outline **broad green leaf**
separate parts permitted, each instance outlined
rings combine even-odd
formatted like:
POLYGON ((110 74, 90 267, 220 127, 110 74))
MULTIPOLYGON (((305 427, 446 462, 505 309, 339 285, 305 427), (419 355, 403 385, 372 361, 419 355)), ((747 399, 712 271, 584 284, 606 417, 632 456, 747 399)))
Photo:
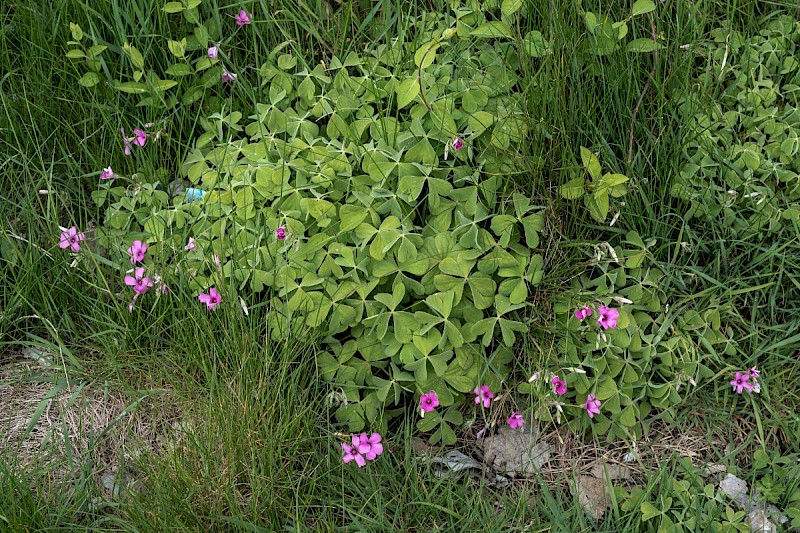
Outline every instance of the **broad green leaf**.
POLYGON ((192 74, 192 70, 191 66, 186 64, 181 63, 177 63, 172 65, 167 69, 166 69, 165 73, 174 76, 183 76, 192 74))
POLYGON ((133 94, 145 94, 149 92, 146 84, 139 82, 125 82, 121 83, 117 83, 114 85, 116 89, 122 92, 133 94))
POLYGON ((144 62, 142 54, 134 47, 127 43, 123 45, 123 49, 126 54, 130 58, 132 63, 136 69, 142 70, 144 67, 144 62))
POLYGON ((349 232, 357 227, 361 224, 368 214, 368 211, 360 207, 349 204, 342 204, 339 209, 340 225, 340 232, 343 233, 349 232))
POLYGON ((476 137, 482 133, 494 123, 494 117, 492 114, 485 111, 479 111, 472 114, 468 119, 468 126, 476 137))
POLYGON ((397 95, 397 103, 398 109, 402 109, 412 102, 420 92, 420 86, 417 78, 409 78, 399 84, 396 91, 397 95))
POLYGON ((162 9, 164 12, 172 14, 181 12, 183 10, 183 6, 180 2, 174 1, 170 1, 165 4, 162 9))
POLYGON ((425 301, 430 308, 438 313, 445 318, 449 317, 452 310, 454 295, 452 292, 446 292, 444 293, 440 292, 428 296, 425 301))
POLYGON ((653 0, 637 0, 633 5, 631 11, 631 16, 636 16, 648 13, 654 11, 656 8, 655 4, 653 0))
POLYGON ((186 39, 181 40, 183 41, 168 40, 168 47, 171 53, 177 58, 181 59, 185 57, 186 39))
POLYGON ((523 46, 528 55, 532 57, 543 57, 549 55, 551 52, 549 42, 543 37, 542 33, 534 29, 526 34, 523 41, 523 46))
POLYGON ((415 53, 414 60, 416 66, 422 69, 425 69, 433 63, 436 57, 436 53, 440 45, 437 41, 432 41, 421 46, 415 53))
POLYGON ((583 177, 577 177, 572 179, 565 184, 559 186, 559 193, 563 198, 571 200, 579 199, 585 193, 585 181, 583 177))
POLYGON ((626 51, 631 52, 644 53, 651 52, 662 49, 664 47, 659 43, 649 38, 639 38, 629 42, 626 46, 626 51))
POLYGON ((598 222, 604 222, 607 217, 609 208, 609 197, 607 193, 603 193, 598 196, 586 195, 584 197, 584 202, 592 217, 594 219, 598 222))
POLYGON ((524 0, 503 0, 501 6, 501 10, 504 15, 509 16, 517 12, 521 8, 524 3, 524 0))
POLYGON ((663 513, 658 509, 650 502, 643 502, 640 507, 643 522, 662 515, 663 513))
POLYGON ((79 80, 79 84, 85 87, 91 87, 100 82, 100 78, 98 74, 94 72, 86 72, 79 80))
POLYGON ((490 21, 482 24, 475 29, 469 34, 473 37, 482 38, 511 38, 511 31, 509 26, 506 22, 500 21, 490 21))
POLYGON ((82 59, 86 57, 86 53, 83 50, 75 48, 76 49, 71 49, 66 53, 66 57, 72 59, 82 59))
POLYGON ((580 150, 582 162, 584 167, 590 175, 593 181, 597 179, 601 176, 602 169, 599 161, 595 155, 585 147, 581 147, 580 150))
POLYGON ((71 22, 70 27, 71 33, 73 40, 77 41, 81 41, 83 37, 83 33, 82 30, 79 25, 71 22))

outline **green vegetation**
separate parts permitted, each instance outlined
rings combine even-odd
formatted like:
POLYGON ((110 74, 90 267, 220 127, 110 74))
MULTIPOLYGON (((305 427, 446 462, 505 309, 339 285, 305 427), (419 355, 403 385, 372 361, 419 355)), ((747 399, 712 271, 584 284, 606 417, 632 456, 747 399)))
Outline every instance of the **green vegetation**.
POLYGON ((799 319, 800 195, 800 13, 794 2, 620 2, 476 1, 424 2, 292 0, 222 5, 215 0, 102 2, 12 0, 0 17, 0 398, 0 512, 0 530, 362 530, 747 531, 746 518, 704 470, 705 462, 722 463, 800 525, 799 319), (516 411, 539 422, 542 438, 566 443, 541 473, 503 485, 488 475, 441 476, 418 449, 439 444, 473 454, 479 430, 494 433, 516 411), (639 448, 631 478, 614 482, 605 516, 593 520, 569 486, 592 465, 582 458, 615 458, 639 448), (342 462, 342 443, 361 430, 383 434, 383 454, 362 468, 342 462), (728 382, 757 366, 760 392, 737 394, 728 382), (78 253, 58 246, 63 227, 85 233, 78 253), (474 389, 484 384, 496 393, 490 410, 474 405, 474 389), (421 418, 419 396, 433 390, 441 404, 421 418), (137 295, 125 276, 148 276, 154 287, 137 295), (133 266, 128 248, 137 240, 147 243, 146 258, 133 266), (611 327, 597 325, 598 312, 608 307, 620 312, 611 327), (197 301, 212 288, 220 292, 219 306, 197 301), (590 419, 583 404, 596 396, 601 412, 590 419), (551 376, 565 378, 567 394, 554 394, 551 376), (51 358, 49 368, 31 362, 31 352, 51 358), (656 445, 666 434, 677 444, 669 451, 656 445), (594 313, 584 321, 574 315, 585 305, 594 313), (235 23, 241 8, 253 23, 235 23), (684 451, 683 435, 697 436, 684 451))

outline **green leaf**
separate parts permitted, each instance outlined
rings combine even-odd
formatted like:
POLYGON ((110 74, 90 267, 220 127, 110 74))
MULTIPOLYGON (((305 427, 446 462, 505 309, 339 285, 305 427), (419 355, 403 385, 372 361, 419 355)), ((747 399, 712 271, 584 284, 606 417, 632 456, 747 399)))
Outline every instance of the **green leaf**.
POLYGON ((528 55, 532 57, 543 57, 549 55, 551 51, 549 42, 544 38, 541 32, 535 30, 527 33, 523 40, 523 46, 528 55))
POLYGON ((572 179, 559 187, 559 193, 562 198, 572 200, 579 199, 585 193, 585 179, 581 176, 572 179))
POLYGON ((157 80, 153 83, 153 87, 156 91, 161 92, 165 91, 177 85, 179 83, 175 80, 157 80))
POLYGON ((78 83, 83 86, 88 88, 93 86, 99 83, 100 79, 99 75, 94 72, 87 72, 79 79, 78 83))
POLYGON ((73 40, 77 41, 81 41, 83 37, 83 33, 82 30, 79 25, 74 23, 70 23, 70 27, 71 33, 73 40))
POLYGON ((397 103, 398 109, 402 109, 412 102, 420 92, 420 86, 418 80, 415 78, 409 78, 400 83, 397 88, 397 103))
POLYGON ((524 2, 523 0, 503 0, 501 7, 501 10, 504 16, 509 16, 517 12, 522 6, 524 2))
POLYGON ((113 85, 119 91, 131 94, 145 94, 149 92, 148 88, 144 83, 138 82, 126 82, 122 83, 117 83, 113 85))
POLYGON ((170 1, 165 4, 162 9, 164 12, 172 14, 181 12, 183 9, 181 2, 174 1, 170 1))
POLYGON ((642 520, 646 521, 659 516, 662 515, 662 512, 649 502, 643 502, 641 506, 642 520))
POLYGON ((414 60, 416 66, 422 69, 425 69, 433 63, 436 57, 436 52, 440 45, 437 41, 432 41, 421 46, 415 53, 414 60))
POLYGON ((83 50, 75 48, 76 49, 71 49, 66 53, 66 57, 72 59, 82 59, 86 57, 86 53, 83 50))
POLYGON ((123 45, 123 49, 126 54, 130 59, 133 65, 137 69, 142 70, 144 67, 144 62, 142 54, 134 47, 127 43, 123 45))
POLYGON ((174 76, 183 76, 192 74, 192 70, 191 66, 183 63, 177 63, 172 65, 166 69, 165 73, 174 76))
POLYGON ((597 179, 601 176, 602 169, 599 161, 595 155, 585 147, 580 147, 581 158, 584 167, 590 175, 593 181, 597 179))
POLYGON ((425 165, 433 165, 436 163, 437 157, 436 153, 427 137, 422 139, 404 154, 403 158, 404 162, 419 163, 425 165))
POLYGON ((449 317, 452 310, 454 295, 453 291, 449 291, 444 293, 441 292, 433 294, 427 297, 425 301, 430 308, 438 313, 445 318, 449 317))
POLYGON ((468 119, 468 124, 474 135, 477 136, 482 133, 494 123, 494 117, 492 114, 485 111, 479 111, 472 114, 468 119))
POLYGON ((168 40, 168 47, 171 53, 177 58, 181 59, 185 57, 186 38, 181 41, 168 40))
POLYGON ((626 47, 626 51, 631 52, 644 53, 656 51, 664 47, 661 44, 649 38, 638 38, 628 43, 626 47))
POLYGON ((591 216, 598 222, 604 222, 607 217, 609 209, 609 197, 607 193, 603 193, 598 196, 586 195, 584 197, 584 202, 589 211, 591 216))
POLYGON ((490 21, 482 24, 470 33, 471 37, 484 38, 511 38, 511 33, 509 25, 505 22, 501 21, 490 21))
POLYGON ((636 16, 651 12, 657 9, 653 0, 638 0, 633 4, 631 12, 631 16, 636 16))

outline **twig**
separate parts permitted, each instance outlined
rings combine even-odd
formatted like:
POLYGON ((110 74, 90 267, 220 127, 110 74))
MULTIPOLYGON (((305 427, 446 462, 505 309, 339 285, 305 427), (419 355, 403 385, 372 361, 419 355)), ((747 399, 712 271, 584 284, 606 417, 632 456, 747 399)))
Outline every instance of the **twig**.
MULTIPOLYGON (((654 77, 659 57, 658 48, 654 52, 654 58, 652 67, 650 71, 649 76, 637 101, 633 111, 631 123, 629 130, 629 145, 627 159, 628 164, 632 163, 633 151, 634 131, 635 121, 644 97, 648 90, 652 79, 654 77)), ((654 23, 652 17, 650 18, 651 32, 652 40, 657 43, 657 36, 654 23)))

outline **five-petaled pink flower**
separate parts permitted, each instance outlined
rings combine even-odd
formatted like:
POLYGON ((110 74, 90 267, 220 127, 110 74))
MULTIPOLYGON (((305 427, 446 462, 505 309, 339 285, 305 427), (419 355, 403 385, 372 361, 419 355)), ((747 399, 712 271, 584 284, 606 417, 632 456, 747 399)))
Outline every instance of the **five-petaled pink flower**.
POLYGON ((588 394, 587 400, 583 406, 587 411, 590 418, 593 418, 595 414, 599 414, 600 410, 601 402, 597 400, 595 394, 588 394))
POLYGON ((482 402, 484 408, 489 408, 491 403, 491 399, 494 397, 494 393, 490 389, 488 385, 482 385, 475 388, 474 392, 476 396, 475 401, 476 404, 481 404, 482 402))
POLYGON ((553 385, 555 393, 559 395, 564 395, 567 390, 566 382, 558 376, 554 376, 551 381, 553 385))
POLYGON ((459 138, 457 137, 453 139, 452 143, 453 147, 455 150, 459 150, 463 148, 464 144, 464 142, 459 138))
MULTIPOLYGON (((366 461, 363 455, 359 453, 356 446, 352 446, 346 443, 341 443, 341 445, 345 455, 342 457, 343 463, 348 463, 354 460, 359 467, 362 467, 366 465, 366 461)), ((353 437, 354 443, 357 439, 357 437, 353 437)))
POLYGON ((240 26, 247 25, 251 24, 250 16, 252 16, 252 13, 248 15, 248 13, 242 8, 236 17, 236 24, 240 26))
POLYGON ((223 69, 221 79, 222 83, 226 83, 237 80, 237 74, 228 72, 228 71, 223 69))
POLYGON ((78 232, 76 227, 74 226, 61 233, 60 238, 59 246, 63 249, 70 247, 73 252, 80 252, 80 247, 79 242, 85 239, 84 234, 78 232))
POLYGON ((214 309, 217 305, 221 303, 221 296, 213 286, 208 294, 204 293, 200 293, 198 298, 201 302, 206 304, 208 310, 214 309))
POLYGON ((190 237, 186 246, 185 245, 185 250, 188 251, 194 250, 196 247, 193 237, 190 237))
POLYGON ((606 306, 600 306, 598 310, 599 317, 596 323, 605 329, 612 329, 616 328, 617 320, 619 317, 619 311, 616 309, 610 308, 606 306))
POLYGON ((130 260, 131 264, 143 261, 147 250, 147 245, 139 240, 135 240, 132 245, 127 251, 131 256, 130 260))
POLYGON ((439 406, 439 401, 437 395, 435 391, 430 392, 422 395, 420 399, 420 407, 424 416, 424 412, 429 412, 435 410, 435 408, 439 406))
POLYGON ((516 429, 524 427, 524 421, 521 414, 519 412, 515 412, 508 418, 507 422, 511 429, 516 429))
POLYGON ((276 229, 276 236, 277 240, 282 241, 286 239, 286 230, 284 226, 281 226, 276 229))
POLYGON ((144 276, 145 267, 140 267, 135 269, 134 270, 134 276, 127 275, 124 279, 126 285, 132 286, 135 292, 140 295, 146 293, 149 288, 153 286, 153 281, 149 278, 144 276))
POLYGON ((748 390, 746 391, 751 392, 753 388, 753 384, 748 381, 751 376, 749 372, 744 373, 736 372, 734 379, 730 381, 730 385, 734 388, 734 391, 738 394, 742 394, 743 390, 748 390))
POLYGON ((592 315, 592 310, 587 307, 583 307, 575 311, 575 316, 579 321, 583 321, 586 318, 592 315))
POLYGON ((218 56, 219 51, 219 47, 217 46, 211 46, 213 47, 209 47, 207 53, 208 53, 208 57, 212 59, 216 59, 218 56))
POLYGON ((106 167, 103 171, 100 177, 101 180, 114 179, 115 175, 111 167, 106 167))
POLYGON ((353 446, 357 449, 358 453, 363 454, 367 460, 373 460, 384 451, 381 442, 381 435, 377 433, 372 433, 369 437, 366 432, 364 432, 357 436, 353 436, 353 446))
POLYGON ((141 147, 145 146, 147 139, 147 134, 140 129, 134 129, 134 134, 136 138, 132 139, 133 144, 137 145, 141 147))
POLYGON ((120 128, 120 130, 123 140, 124 148, 124 152, 126 156, 130 156, 131 154, 132 147, 130 141, 126 135, 125 132, 124 128, 120 128))

